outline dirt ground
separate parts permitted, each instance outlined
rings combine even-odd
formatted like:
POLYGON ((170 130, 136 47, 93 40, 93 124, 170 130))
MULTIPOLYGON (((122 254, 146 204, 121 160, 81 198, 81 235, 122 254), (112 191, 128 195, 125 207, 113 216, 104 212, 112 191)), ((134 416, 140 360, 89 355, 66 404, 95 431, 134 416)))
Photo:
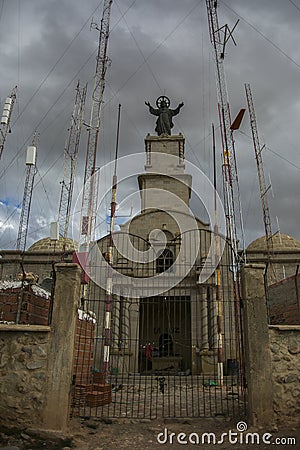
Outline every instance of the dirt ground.
POLYGON ((293 449, 300 448, 300 429, 283 429, 277 430, 267 429, 262 430, 250 428, 243 432, 237 430, 237 425, 236 421, 219 418, 213 419, 187 419, 135 420, 81 419, 72 419, 69 436, 52 436, 35 433, 31 430, 17 431, 7 430, 0 432, 0 449, 21 450, 40 450, 45 449, 49 450, 60 449, 68 450, 72 449, 83 450, 145 450, 162 448, 178 450, 184 448, 194 448, 198 446, 204 449, 220 448, 225 449, 236 448, 240 450, 249 448, 265 450, 270 448, 270 443, 278 448, 293 449), (203 433, 215 433, 209 436, 203 433), (276 439, 280 439, 281 444, 275 441, 276 439), (248 433, 258 433, 253 435, 248 433))

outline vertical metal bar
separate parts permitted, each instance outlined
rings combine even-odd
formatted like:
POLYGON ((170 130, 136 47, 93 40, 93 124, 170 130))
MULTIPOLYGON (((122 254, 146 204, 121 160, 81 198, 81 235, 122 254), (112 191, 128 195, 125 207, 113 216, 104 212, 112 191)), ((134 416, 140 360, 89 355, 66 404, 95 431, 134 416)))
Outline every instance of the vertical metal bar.
POLYGON ((106 317, 105 326, 104 358, 104 373, 105 379, 107 382, 109 368, 110 352, 111 326, 111 314, 112 292, 112 276, 113 254, 113 249, 114 245, 113 238, 115 217, 116 205, 117 181, 117 161, 118 155, 119 133, 120 119, 121 105, 119 104, 118 112, 117 133, 114 170, 112 186, 111 211, 110 224, 109 246, 108 255, 107 277, 106 286, 106 302, 105 313, 106 317))

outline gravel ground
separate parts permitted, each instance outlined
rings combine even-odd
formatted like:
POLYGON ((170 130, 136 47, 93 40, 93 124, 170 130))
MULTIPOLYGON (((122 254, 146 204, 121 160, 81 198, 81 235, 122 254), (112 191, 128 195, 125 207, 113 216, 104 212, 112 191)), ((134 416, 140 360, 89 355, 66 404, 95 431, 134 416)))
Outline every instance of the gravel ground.
POLYGON ((180 419, 142 420, 122 420, 90 419, 86 420, 80 419, 72 419, 69 436, 64 437, 57 435, 38 434, 28 430, 22 432, 15 430, 0 430, 0 449, 21 450, 40 450, 45 449, 49 450, 60 449, 68 450, 72 449, 83 450, 130 450, 145 450, 162 448, 178 450, 184 448, 197 448, 197 437, 199 437, 199 447, 205 450, 215 448, 230 449, 235 448, 240 450, 249 448, 257 450, 263 450, 270 449, 270 444, 274 445, 278 448, 295 449, 300 447, 300 429, 261 430, 249 428, 243 433, 237 432, 236 421, 219 418, 213 419, 190 419, 186 420, 180 419), (202 433, 215 433, 217 443, 213 444, 213 435, 210 436, 211 441, 208 445, 208 435, 202 445, 202 433), (247 433, 257 433, 255 438, 259 437, 260 443, 251 443, 250 434, 248 438, 250 443, 246 444, 247 433), (228 434, 224 436, 222 444, 217 442, 221 440, 222 433, 229 433, 229 429, 238 434, 231 434, 231 443, 228 434), (270 433, 266 437, 271 444, 262 443, 263 433, 270 433), (288 443, 287 438, 294 438, 295 442, 288 443), (275 439, 282 439, 282 444, 275 443, 275 439), (157 438, 160 434, 160 443, 157 438))
POLYGON ((196 441, 198 435, 200 440, 199 447, 206 449, 210 449, 218 447, 224 449, 230 449, 235 448, 243 450, 249 447, 253 449, 269 449, 270 445, 262 442, 258 445, 252 444, 245 445, 246 433, 252 433, 257 432, 261 441, 264 433, 268 432, 273 435, 268 440, 273 443, 277 437, 281 438, 294 437, 298 441, 298 445, 276 445, 276 448, 299 448, 300 438, 300 430, 280 430, 280 431, 249 429, 242 435, 243 440, 241 444, 234 443, 236 438, 240 439, 241 433, 231 436, 232 443, 230 443, 227 436, 224 436, 224 444, 219 444, 207 443, 207 435, 202 445, 202 437, 203 433, 215 433, 216 437, 216 442, 221 440, 222 433, 228 433, 230 429, 234 432, 237 432, 235 421, 227 421, 223 419, 196 419, 180 420, 170 419, 150 421, 145 420, 141 422, 139 421, 105 423, 94 420, 90 420, 80 423, 79 434, 75 433, 74 442, 75 448, 82 450, 105 450, 122 449, 145 450, 158 448, 162 448, 178 450, 184 448, 197 448, 196 441), (160 443, 157 438, 160 433, 160 443), (188 443, 180 443, 180 440, 188 443), (186 436, 180 435, 183 432, 186 436), (193 443, 189 442, 189 437, 193 443))

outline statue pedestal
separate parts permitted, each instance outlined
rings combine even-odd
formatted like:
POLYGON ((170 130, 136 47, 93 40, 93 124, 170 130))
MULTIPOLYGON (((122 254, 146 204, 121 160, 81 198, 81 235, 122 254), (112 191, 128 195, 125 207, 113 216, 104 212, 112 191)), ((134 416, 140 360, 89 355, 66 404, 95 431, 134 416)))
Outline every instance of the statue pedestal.
POLYGON ((170 356, 168 357, 153 357, 152 360, 152 370, 154 371, 158 371, 162 370, 163 371, 177 373, 180 369, 180 364, 182 360, 182 356, 170 356))
POLYGON ((185 140, 183 134, 171 136, 164 135, 160 136, 155 136, 147 135, 145 140, 146 158, 145 173, 138 176, 139 185, 141 196, 141 207, 142 211, 155 208, 159 205, 160 209, 168 210, 172 203, 172 209, 179 211, 186 211, 184 205, 189 206, 189 203, 191 194, 192 176, 185 173, 184 154, 184 146, 185 140), (162 196, 159 191, 168 191, 172 196, 162 196), (158 191, 155 194, 154 190, 158 191))

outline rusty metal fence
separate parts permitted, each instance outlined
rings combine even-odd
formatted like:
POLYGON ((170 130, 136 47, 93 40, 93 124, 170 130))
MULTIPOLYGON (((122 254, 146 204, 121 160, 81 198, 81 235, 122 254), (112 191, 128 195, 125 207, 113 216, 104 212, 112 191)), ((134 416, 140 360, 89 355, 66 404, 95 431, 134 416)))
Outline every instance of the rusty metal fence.
POLYGON ((181 417, 212 417, 219 416, 243 417, 246 411, 246 397, 242 335, 241 306, 239 295, 239 283, 232 264, 232 249, 226 242, 218 265, 209 254, 213 234, 205 230, 192 230, 167 242, 165 250, 157 252, 157 258, 149 258, 150 243, 137 236, 117 233, 117 246, 113 256, 112 299, 108 316, 107 311, 107 294, 104 280, 107 267, 105 257, 109 244, 108 237, 99 241, 91 262, 90 272, 93 280, 89 285, 85 311, 86 316, 81 325, 85 330, 77 347, 74 367, 72 415, 103 417, 130 418, 181 417), (139 258, 131 258, 130 248, 139 252, 139 258), (108 374, 104 369, 107 358, 109 362, 108 374), (193 252, 196 256, 191 266, 190 256, 193 252), (204 269, 209 275, 200 280, 204 269), (142 253, 149 255, 143 260, 139 259, 142 253), (107 340, 109 336, 109 358, 107 352, 107 340), (180 252, 185 239, 185 248, 180 252))

